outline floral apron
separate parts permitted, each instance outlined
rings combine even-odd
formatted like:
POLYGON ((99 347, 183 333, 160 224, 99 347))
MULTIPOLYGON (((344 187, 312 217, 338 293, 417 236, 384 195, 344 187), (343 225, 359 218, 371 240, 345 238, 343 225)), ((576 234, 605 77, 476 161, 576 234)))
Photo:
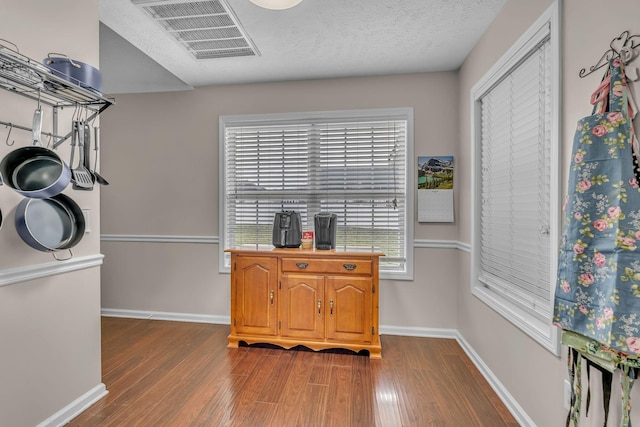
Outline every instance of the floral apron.
POLYGON ((617 58, 610 61, 609 68, 601 84, 592 97, 593 114, 578 121, 573 147, 569 176, 568 195, 564 209, 564 227, 560 249, 554 305, 554 324, 563 329, 563 343, 569 345, 569 370, 573 385, 572 407, 567 422, 578 423, 580 404, 580 360, 584 357, 593 366, 605 372, 618 368, 623 370, 623 415, 622 426, 630 426, 628 393, 637 374, 637 359, 640 355, 640 191, 633 146, 635 141, 628 88, 622 63, 617 58), (605 355, 608 366, 594 354, 605 355))

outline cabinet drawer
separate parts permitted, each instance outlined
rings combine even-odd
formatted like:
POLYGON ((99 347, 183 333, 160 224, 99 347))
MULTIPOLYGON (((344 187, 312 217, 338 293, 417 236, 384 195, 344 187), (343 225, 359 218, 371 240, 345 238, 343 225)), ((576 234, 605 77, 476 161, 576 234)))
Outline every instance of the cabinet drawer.
POLYGON ((324 259, 302 258, 282 258, 282 272, 303 272, 329 274, 347 274, 372 275, 372 259, 324 259))

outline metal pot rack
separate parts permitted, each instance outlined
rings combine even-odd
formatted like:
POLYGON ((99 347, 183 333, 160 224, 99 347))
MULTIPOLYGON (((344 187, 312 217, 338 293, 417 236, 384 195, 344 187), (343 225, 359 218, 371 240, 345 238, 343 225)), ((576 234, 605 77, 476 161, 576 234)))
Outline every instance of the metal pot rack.
MULTIPOLYGON (((55 148, 71 137, 71 132, 64 136, 58 135, 58 110, 67 107, 82 107, 92 112, 86 121, 91 121, 107 108, 115 103, 114 99, 106 97, 81 86, 81 82, 70 77, 71 81, 66 80, 52 73, 49 68, 34 60, 0 43, 0 88, 9 92, 14 93, 52 107, 53 111, 53 133, 42 133, 53 139, 53 148, 55 148)), ((0 120, 0 124, 27 131, 33 131, 30 127, 17 125, 13 123, 0 120)))

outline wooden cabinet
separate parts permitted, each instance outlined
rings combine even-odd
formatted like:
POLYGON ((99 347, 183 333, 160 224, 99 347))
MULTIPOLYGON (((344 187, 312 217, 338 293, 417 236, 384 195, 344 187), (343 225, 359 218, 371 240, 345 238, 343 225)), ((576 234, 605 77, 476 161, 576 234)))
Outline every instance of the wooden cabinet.
POLYGON ((281 322, 280 335, 286 338, 297 338, 323 340, 325 335, 324 290, 324 277, 315 275, 293 274, 283 274, 282 279, 280 321, 281 322))
POLYGON ((232 306, 236 306, 236 314, 233 320, 234 325, 237 331, 242 334, 277 335, 277 313, 276 296, 278 287, 277 272, 277 260, 271 257, 245 256, 237 259, 234 265, 233 277, 235 282, 234 291, 231 296, 232 306))
POLYGON ((231 254, 231 332, 228 338, 229 348, 236 348, 241 340, 248 344, 261 343, 271 343, 287 348, 302 345, 314 350, 330 348, 345 348, 355 351, 368 350, 371 358, 381 358, 381 350, 378 329, 378 268, 380 253, 358 253, 294 249, 277 249, 266 251, 232 249, 231 254))
POLYGON ((369 279, 362 277, 327 277, 326 296, 328 303, 327 327, 326 331, 328 340, 350 342, 371 342, 374 327, 371 322, 372 302, 372 285, 369 279))

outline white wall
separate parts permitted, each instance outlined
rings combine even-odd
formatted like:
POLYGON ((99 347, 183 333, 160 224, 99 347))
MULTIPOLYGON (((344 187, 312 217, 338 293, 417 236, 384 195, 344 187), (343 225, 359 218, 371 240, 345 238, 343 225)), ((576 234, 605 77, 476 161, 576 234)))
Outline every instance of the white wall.
MULTIPOLYGON (((188 92, 117 95, 118 104, 103 114, 103 173, 112 183, 102 191, 103 235, 138 235, 218 237, 218 117, 222 115, 403 107, 414 107, 415 155, 457 155, 457 73, 442 73, 197 88, 188 92)), ((102 304, 103 308, 186 313, 229 317, 229 275, 218 273, 218 245, 203 243, 148 243, 103 241, 104 254, 102 304)), ((415 281, 382 281, 380 289, 380 325, 440 328, 456 328, 456 280, 455 249, 416 248, 415 281)), ((433 225, 415 224, 415 239, 456 240, 457 228, 455 224, 433 225)))
MULTIPOLYGON (((458 325, 460 332, 538 426, 563 425, 566 415, 563 405, 563 381, 567 376, 565 355, 558 359, 473 296, 470 291, 469 254, 459 253, 459 263, 462 270, 459 276, 458 325)), ((616 0, 605 2, 594 0, 564 0, 563 15, 563 71, 562 136, 563 168, 567 169, 576 120, 591 113, 589 98, 601 78, 600 71, 584 79, 578 78, 578 71, 595 63, 608 47, 610 41, 624 30, 640 33, 640 25, 637 18, 640 14, 640 4, 635 0, 616 0)), ((460 72, 460 111, 461 117, 460 160, 460 209, 459 240, 470 243, 471 211, 470 201, 471 179, 469 172, 469 93, 471 88, 491 66, 541 14, 552 2, 548 0, 523 1, 511 0, 505 6, 467 59, 460 72)), ((589 426, 603 425, 599 374, 595 374, 592 380, 594 394, 590 416, 580 425, 589 426)), ((610 425, 619 424, 619 393, 615 378, 610 425)), ((634 390, 632 401, 640 399, 638 391, 634 390)), ((640 412, 635 408, 633 418, 638 419, 640 412)), ((562 182, 566 182, 566 170, 562 182)))
MULTIPOLYGON (((13 223, 15 208, 23 198, 5 185, 0 187, 0 206, 5 220, 0 232, 0 280, 4 286, 0 286, 0 425, 16 427, 37 425, 87 392, 101 386, 100 323, 100 276, 98 267, 24 281, 24 276, 37 270, 45 276, 70 264, 62 262, 58 263, 49 254, 36 251, 25 244, 18 236, 13 223)), ((28 0, 0 0, 0 37, 19 45, 20 52, 39 61, 50 52, 61 52, 86 63, 98 66, 98 25, 96 0, 58 0, 54 1, 28 0)), ((74 259, 97 256, 100 250, 99 229, 99 191, 81 193, 69 189, 64 191, 83 208, 90 209, 93 221, 91 233, 86 235, 74 250, 74 259)), ((0 90, 0 120, 30 127, 36 103, 0 90)), ((14 129, 11 135, 16 147, 31 144, 31 133, 14 129)), ((13 149, 4 145, 8 130, 0 125, 0 158, 13 149)), ((44 106, 45 122, 42 130, 51 131, 52 110, 44 106)), ((66 112, 62 114, 60 132, 69 132, 70 117, 66 112)), ((68 143, 60 151, 61 157, 68 159, 68 143)))

